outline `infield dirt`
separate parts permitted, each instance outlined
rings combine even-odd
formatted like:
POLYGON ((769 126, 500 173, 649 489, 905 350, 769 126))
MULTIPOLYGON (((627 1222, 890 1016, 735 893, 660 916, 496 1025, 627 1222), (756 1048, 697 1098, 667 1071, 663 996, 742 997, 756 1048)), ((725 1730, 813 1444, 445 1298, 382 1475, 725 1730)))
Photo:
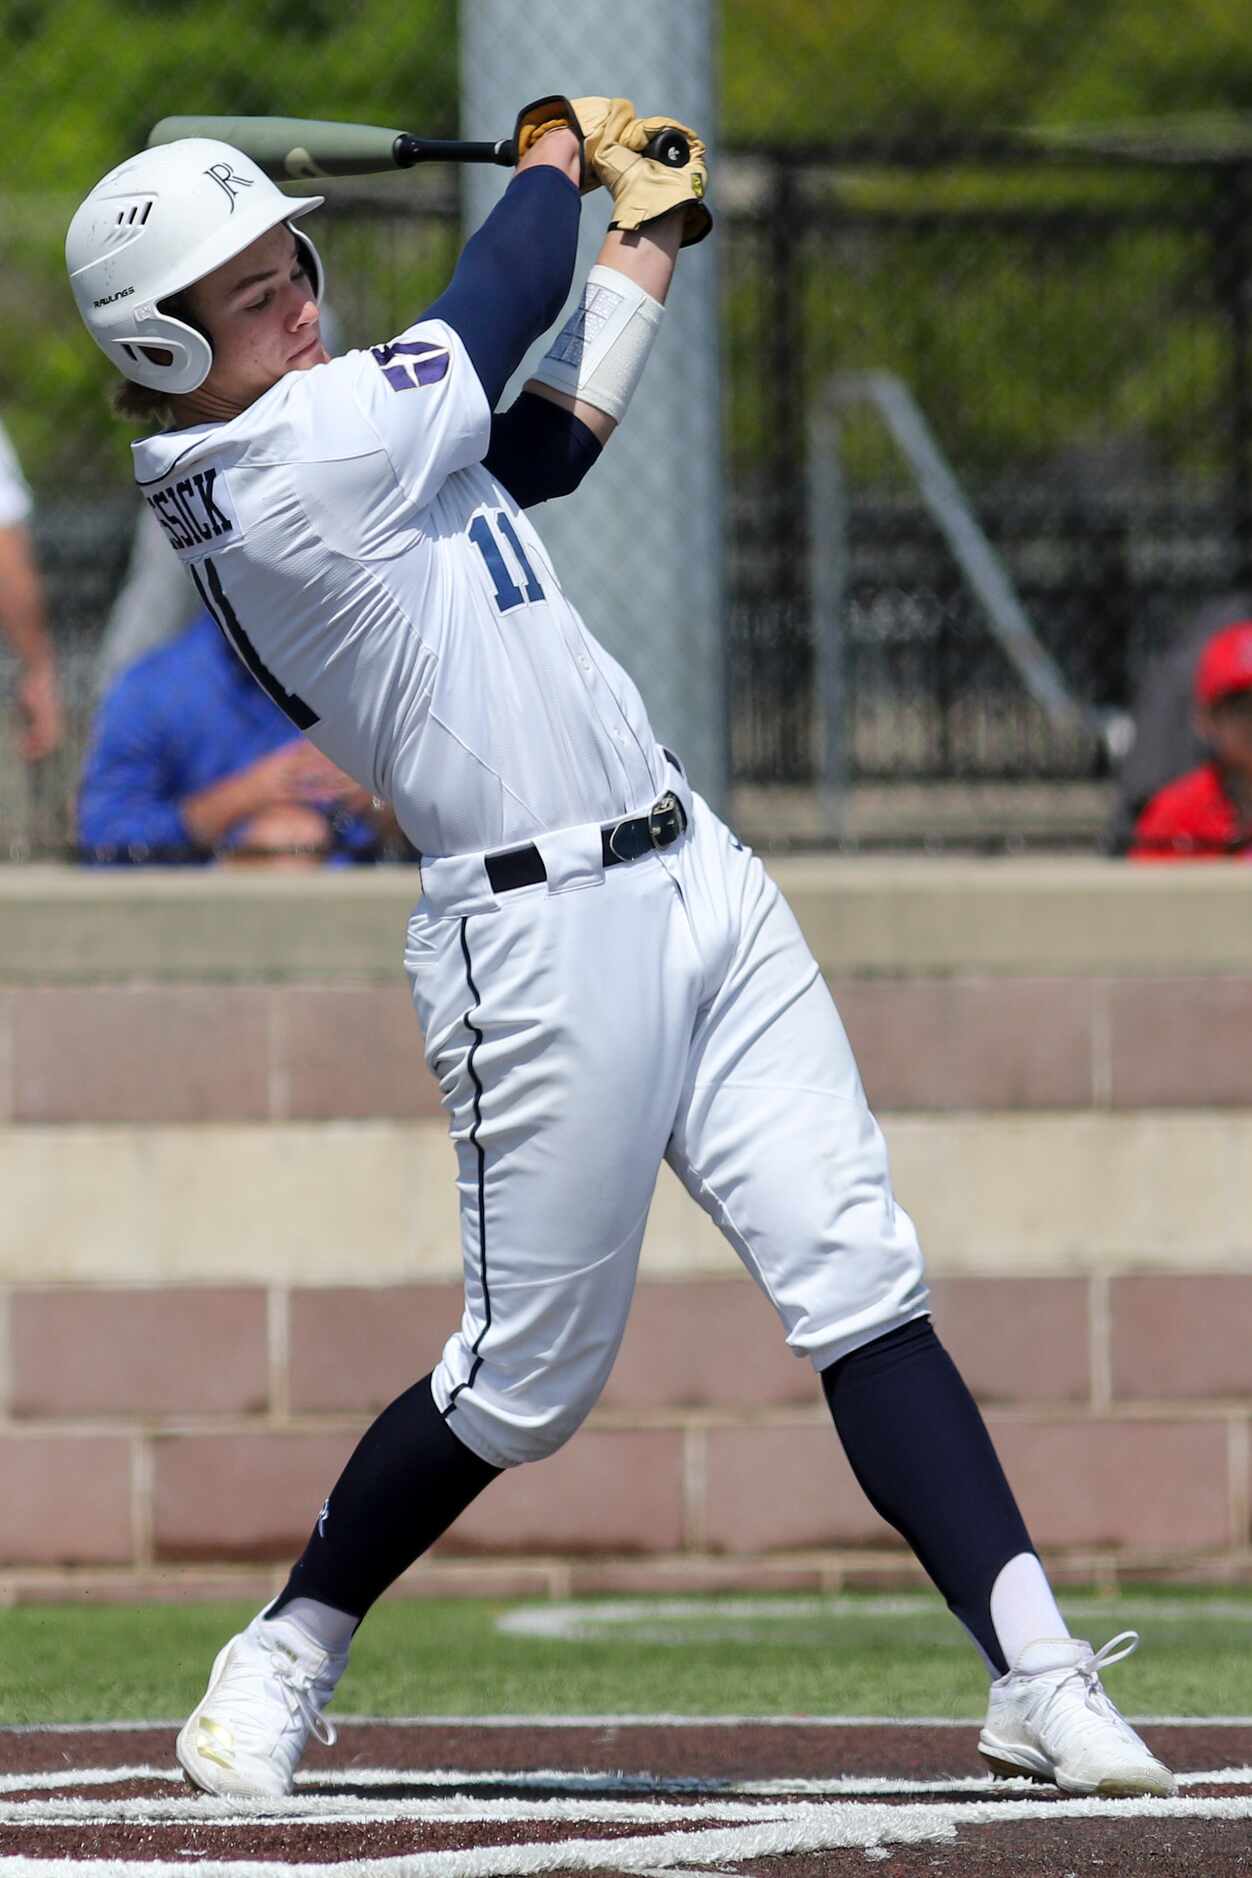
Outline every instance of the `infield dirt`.
POLYGON ((564 1872, 716 1869, 750 1878, 836 1878, 872 1870, 896 1878, 982 1878, 982 1874, 1219 1878, 1252 1873, 1252 1724, 1145 1727, 1149 1743, 1189 1780, 1178 1802, 1087 1802, 1084 1816, 1051 1790, 981 1781, 974 1726, 831 1724, 799 1720, 785 1723, 596 1723, 351 1722, 334 1747, 311 1752, 297 1792, 272 1818, 231 1803, 194 1798, 175 1777, 170 1728, 0 1731, 0 1878, 35 1859, 58 1877, 157 1863, 235 1868, 245 1878, 271 1866, 357 1867, 362 1859, 398 1859, 415 1873, 564 1872), (796 1851, 748 1843, 757 1822, 775 1841, 792 1829, 796 1851), (811 1849, 824 1824, 832 1837, 856 1830, 857 1838, 811 1849), (884 1808, 897 1809, 877 1844, 871 1826, 884 1808), (918 1842, 890 1843, 892 1822, 918 1842), (856 1781, 855 1791, 832 1791, 839 1780, 856 1781))

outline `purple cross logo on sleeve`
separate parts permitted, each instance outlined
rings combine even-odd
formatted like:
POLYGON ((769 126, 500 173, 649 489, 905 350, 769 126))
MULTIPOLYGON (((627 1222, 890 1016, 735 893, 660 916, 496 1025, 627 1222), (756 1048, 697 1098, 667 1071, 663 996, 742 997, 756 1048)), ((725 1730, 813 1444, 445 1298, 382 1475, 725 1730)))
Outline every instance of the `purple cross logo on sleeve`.
POLYGON ((450 356, 446 348, 430 342, 397 342, 371 347, 371 353, 390 386, 398 392, 440 382, 449 370, 450 356))

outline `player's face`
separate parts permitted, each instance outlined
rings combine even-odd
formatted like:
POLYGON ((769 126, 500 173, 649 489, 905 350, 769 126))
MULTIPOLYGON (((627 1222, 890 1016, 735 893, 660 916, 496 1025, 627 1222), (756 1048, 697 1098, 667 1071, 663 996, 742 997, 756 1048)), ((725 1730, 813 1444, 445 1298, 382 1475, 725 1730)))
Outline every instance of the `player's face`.
POLYGON ((1252 690, 1244 690, 1219 699, 1202 715, 1201 732, 1220 762, 1252 778, 1252 690))
POLYGON ((214 364, 202 388, 211 400, 243 410, 287 373, 327 362, 328 355, 321 341, 318 306, 292 231, 281 225, 269 231, 233 259, 194 285, 189 294, 191 309, 208 334, 214 351, 214 364))

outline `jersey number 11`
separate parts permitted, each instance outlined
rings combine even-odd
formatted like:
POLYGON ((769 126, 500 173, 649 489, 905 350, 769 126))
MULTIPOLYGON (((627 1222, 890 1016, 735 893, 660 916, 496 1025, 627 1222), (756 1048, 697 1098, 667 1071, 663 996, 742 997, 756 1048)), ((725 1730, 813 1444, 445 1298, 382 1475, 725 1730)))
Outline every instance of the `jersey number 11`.
POLYGON ((495 604, 502 614, 521 605, 543 601, 544 592, 508 515, 503 510, 494 510, 491 520, 485 512, 477 515, 468 530, 469 538, 481 553, 493 585, 495 604), (518 568, 523 577, 524 586, 519 586, 513 578, 496 534, 497 530, 512 551, 518 568))

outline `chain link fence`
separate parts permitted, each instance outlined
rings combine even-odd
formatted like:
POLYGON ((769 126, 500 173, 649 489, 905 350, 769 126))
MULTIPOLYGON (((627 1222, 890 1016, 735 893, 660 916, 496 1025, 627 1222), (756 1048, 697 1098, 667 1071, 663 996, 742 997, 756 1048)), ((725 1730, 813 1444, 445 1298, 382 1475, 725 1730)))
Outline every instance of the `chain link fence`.
POLYGON ((760 149, 737 156, 748 210, 735 217, 724 250, 728 280, 732 759, 737 779, 763 787, 833 780, 845 794, 841 815, 812 830, 921 840, 931 833, 918 785, 936 785, 949 809, 964 789, 970 836, 989 837, 1017 797, 1024 819, 1007 832, 1041 837, 1040 789, 1051 789, 1054 838, 1096 837, 1106 812, 1108 767, 1129 733, 1138 679, 1186 620, 1212 596, 1247 584, 1252 530, 1247 178, 1242 156, 1187 161, 949 141, 896 145, 863 138, 839 150, 760 149), (1021 630, 1062 694, 1046 709, 1016 651, 1021 630), (1004 592, 998 609, 961 558, 972 537, 1004 592), (891 430, 882 387, 903 404, 919 437, 891 430), (837 419, 817 431, 814 406, 843 387, 837 419), (836 661, 837 713, 820 709, 836 661), (882 816, 894 786, 903 821, 882 816))
MULTIPOLYGON (((1252 145, 1237 106, 1252 74, 1252 52, 1232 23, 1182 3, 1164 24, 1148 5, 1127 4, 1097 26, 1089 5, 1042 4, 1027 21, 981 23, 972 11, 958 34, 946 10, 882 0, 843 21, 803 0, 727 1, 704 30, 721 100, 713 166, 717 233, 690 265, 708 266, 718 294, 708 352, 683 342, 673 408, 644 424, 640 446, 656 474, 623 479, 617 533, 579 526, 576 503, 557 550, 571 590, 597 625, 585 594, 615 582, 635 602, 626 644, 614 644, 648 691, 649 672, 668 672, 650 705, 660 720, 683 684, 720 686, 723 663, 684 658, 682 581, 645 588, 655 570, 717 562, 705 587, 724 659, 731 805, 746 833, 760 841, 1094 843, 1110 812, 1110 775, 1152 654, 1211 596, 1252 582, 1252 145), (919 466, 866 398, 841 401, 835 422, 816 434, 813 414, 835 378, 870 374, 901 387, 956 490, 956 508, 936 503, 919 466), (1017 639, 958 552, 963 529, 997 572, 1035 649, 1063 686, 1066 710, 1049 709, 1031 686, 1017 639), (720 391, 717 473, 691 498, 684 451, 694 422, 720 391)), ((169 110, 311 114, 389 123, 435 135, 481 134, 464 119, 463 24, 451 0, 367 0, 348 19, 319 0, 201 9, 29 0, 8 10, 10 56, 0 84, 9 147, 30 152, 0 200, 0 409, 36 494, 34 528, 69 708, 63 752, 30 774, 18 757, 10 723, 0 731, 0 857, 68 852, 74 782, 98 683, 99 637, 126 567, 134 512, 124 435, 105 414, 107 371, 74 317, 60 259, 60 242, 76 198, 169 110)), ((445 282, 465 231, 460 177, 445 169, 332 186, 318 243, 325 249, 338 328, 346 345, 394 331, 445 282)), ((590 14, 605 31, 629 32, 603 5, 582 8, 550 43, 555 84, 589 83, 581 68, 590 14)), ((513 72, 504 48, 491 78, 499 112, 513 72)))

